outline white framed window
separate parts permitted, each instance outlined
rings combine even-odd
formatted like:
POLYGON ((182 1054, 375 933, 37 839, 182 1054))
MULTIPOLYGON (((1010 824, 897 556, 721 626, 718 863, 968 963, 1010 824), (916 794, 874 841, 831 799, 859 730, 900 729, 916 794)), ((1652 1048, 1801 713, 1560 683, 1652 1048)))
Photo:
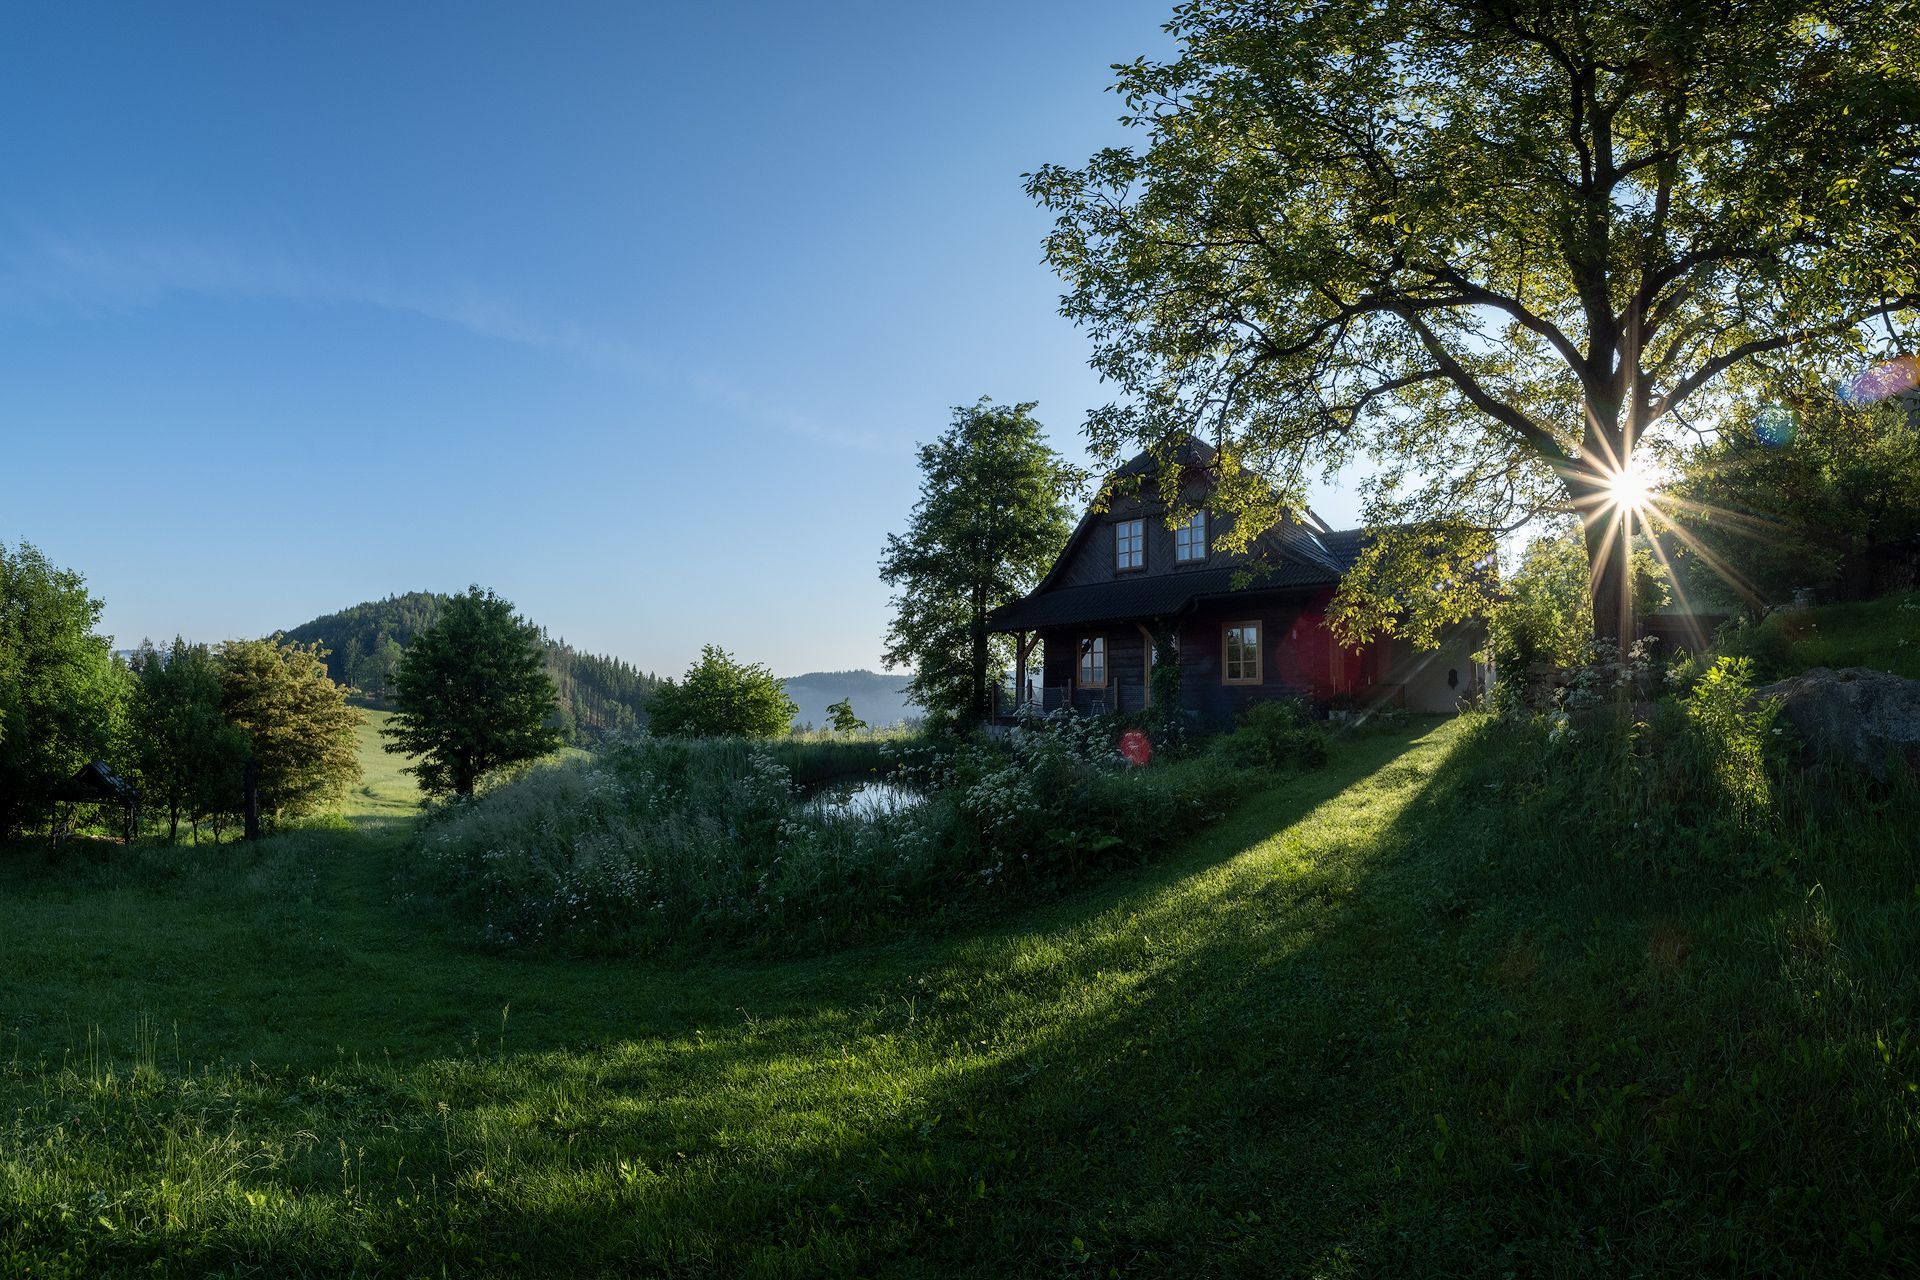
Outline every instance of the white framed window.
POLYGON ((1203 510, 1195 512, 1184 521, 1174 527, 1174 546, 1176 562, 1186 563, 1204 560, 1207 554, 1206 514, 1203 510))
POLYGON ((1118 522, 1115 526, 1115 563, 1117 571, 1145 568, 1145 522, 1143 518, 1118 522))
POLYGON ((1259 684, 1262 678, 1262 662, 1261 625, 1257 620, 1226 624, 1223 628, 1223 653, 1222 678, 1224 684, 1259 684))
POLYGON ((1082 688, 1104 688, 1107 683, 1107 657, 1104 637, 1084 638, 1080 643, 1079 683, 1082 688))

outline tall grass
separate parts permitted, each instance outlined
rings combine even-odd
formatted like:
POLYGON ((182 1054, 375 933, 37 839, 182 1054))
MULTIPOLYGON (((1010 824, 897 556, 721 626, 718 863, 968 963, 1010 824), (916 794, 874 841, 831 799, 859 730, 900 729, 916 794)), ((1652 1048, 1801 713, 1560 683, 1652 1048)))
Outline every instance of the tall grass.
POLYGON ((1067 881, 1096 866, 1145 857, 1222 814, 1245 783, 1243 772, 1200 759, 1142 771, 1120 767, 1103 741, 1056 726, 960 749, 858 742, 802 744, 631 738, 588 759, 535 770, 432 822, 423 835, 423 888, 478 922, 484 940, 504 947, 558 941, 583 950, 644 953, 671 945, 757 945, 804 948, 883 937, 1027 888, 1067 881), (858 763, 922 791, 922 802, 896 811, 851 813, 815 803, 794 777, 843 777, 858 763))

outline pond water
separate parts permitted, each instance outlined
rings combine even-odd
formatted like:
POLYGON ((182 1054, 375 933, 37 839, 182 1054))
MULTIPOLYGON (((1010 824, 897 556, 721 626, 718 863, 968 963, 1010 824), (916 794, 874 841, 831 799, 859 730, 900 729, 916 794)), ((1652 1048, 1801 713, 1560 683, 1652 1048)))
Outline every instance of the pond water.
POLYGON ((926 798, 921 793, 880 779, 864 779, 857 778, 826 783, 813 792, 809 803, 816 811, 829 816, 868 818, 901 812, 923 803, 926 798))

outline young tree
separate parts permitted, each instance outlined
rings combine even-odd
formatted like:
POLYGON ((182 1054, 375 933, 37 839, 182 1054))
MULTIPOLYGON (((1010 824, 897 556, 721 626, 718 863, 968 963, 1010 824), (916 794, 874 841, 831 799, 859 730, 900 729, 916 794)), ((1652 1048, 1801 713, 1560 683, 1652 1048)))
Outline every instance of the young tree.
MULTIPOLYGON (((1576 5, 1500 0, 1203 0, 1178 7, 1168 28, 1183 44, 1176 58, 1123 65, 1117 87, 1147 144, 1028 175, 1029 193, 1060 216, 1045 251, 1068 285, 1062 308, 1095 338, 1095 367, 1133 397, 1090 416, 1088 434, 1106 460, 1203 424, 1219 436, 1225 481, 1219 499, 1249 538, 1300 497, 1306 471, 1369 456, 1385 465, 1367 508, 1385 560, 1429 555, 1438 528, 1469 565, 1504 531, 1552 509, 1580 515, 1598 639, 1626 634, 1628 518, 1638 502, 1640 442, 1702 408, 1725 373, 1760 360, 1837 361, 1911 341, 1920 294, 1920 17, 1912 0, 1767 0, 1732 6, 1695 0, 1600 0, 1576 5)), ((1357 578, 1341 620, 1355 637, 1402 626, 1424 635, 1486 600, 1485 575, 1425 569, 1399 579, 1451 587, 1383 601, 1357 578)))
POLYGON ((719 647, 708 645, 680 681, 667 680, 654 690, 648 706, 650 730, 663 736, 768 738, 786 735, 799 708, 784 692, 784 681, 777 679, 765 665, 740 663, 719 647))
POLYGON ((182 813, 194 820, 211 812, 236 812, 242 803, 243 769, 252 745, 246 733, 225 720, 222 709, 224 690, 222 668, 207 644, 189 644, 178 637, 164 653, 145 642, 132 662, 135 684, 130 720, 133 757, 146 806, 167 813, 170 841, 176 840, 182 813))
POLYGON ((257 768, 261 811, 280 817, 296 817, 316 812, 339 800, 360 777, 355 730, 362 717, 345 702, 345 690, 329 678, 322 648, 282 642, 277 638, 226 642, 218 649, 224 719, 247 736, 250 760, 257 768))
POLYGON ((555 710, 555 693, 538 630, 515 615, 511 603, 475 586, 445 602, 435 623, 406 646, 393 682, 397 711, 386 731, 386 751, 419 757, 408 769, 429 794, 471 796, 479 781, 500 768, 546 755, 562 744, 563 732, 549 722, 555 710))
MULTIPOLYGON (((1583 540, 1576 524, 1568 522, 1531 540, 1515 569, 1502 584, 1502 597, 1488 610, 1489 652, 1504 677, 1521 673, 1536 661, 1564 667, 1588 660, 1592 634, 1588 565, 1583 540)), ((1653 555, 1644 547, 1634 548, 1631 559, 1637 611, 1652 611, 1671 600, 1667 579, 1653 555)))
POLYGON ((96 632, 103 601, 89 595, 80 573, 55 568, 37 548, 24 542, 11 551, 0 543, 0 837, 47 812, 49 790, 90 760, 112 754, 125 694, 124 672, 114 668, 110 639, 96 632))
POLYGON ((998 672, 988 630, 989 613, 1029 590, 1060 550, 1073 526, 1069 498, 1079 485, 1079 476, 1044 443, 1030 403, 999 407, 984 398, 975 405, 954 409, 951 427, 934 442, 920 447, 921 491, 904 534, 889 535, 880 567, 880 578, 896 590, 884 657, 890 667, 911 667, 910 695, 935 720, 969 727, 991 716, 990 682, 998 672))
POLYGON ((868 723, 857 716, 851 706, 850 698, 844 698, 827 706, 828 726, 831 731, 838 733, 852 733, 867 729, 868 723))

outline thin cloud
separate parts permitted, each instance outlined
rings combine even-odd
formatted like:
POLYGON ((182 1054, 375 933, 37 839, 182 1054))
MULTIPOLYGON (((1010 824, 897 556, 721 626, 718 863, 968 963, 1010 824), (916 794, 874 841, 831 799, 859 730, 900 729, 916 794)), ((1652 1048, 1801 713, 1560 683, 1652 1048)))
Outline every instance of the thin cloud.
POLYGON ((302 304, 358 305, 421 317, 493 341, 556 354, 592 367, 617 371, 659 382, 679 382, 703 398, 763 426, 815 442, 863 452, 898 453, 903 445, 880 435, 841 430, 798 412, 771 405, 716 374, 675 372, 635 345, 595 332, 574 322, 545 320, 508 301, 473 288, 432 291, 407 288, 364 273, 328 267, 283 253, 255 253, 187 243, 111 244, 68 238, 41 238, 29 251, 12 255, 0 268, 0 313, 45 323, 70 315, 127 314, 156 308, 179 296, 302 304))

